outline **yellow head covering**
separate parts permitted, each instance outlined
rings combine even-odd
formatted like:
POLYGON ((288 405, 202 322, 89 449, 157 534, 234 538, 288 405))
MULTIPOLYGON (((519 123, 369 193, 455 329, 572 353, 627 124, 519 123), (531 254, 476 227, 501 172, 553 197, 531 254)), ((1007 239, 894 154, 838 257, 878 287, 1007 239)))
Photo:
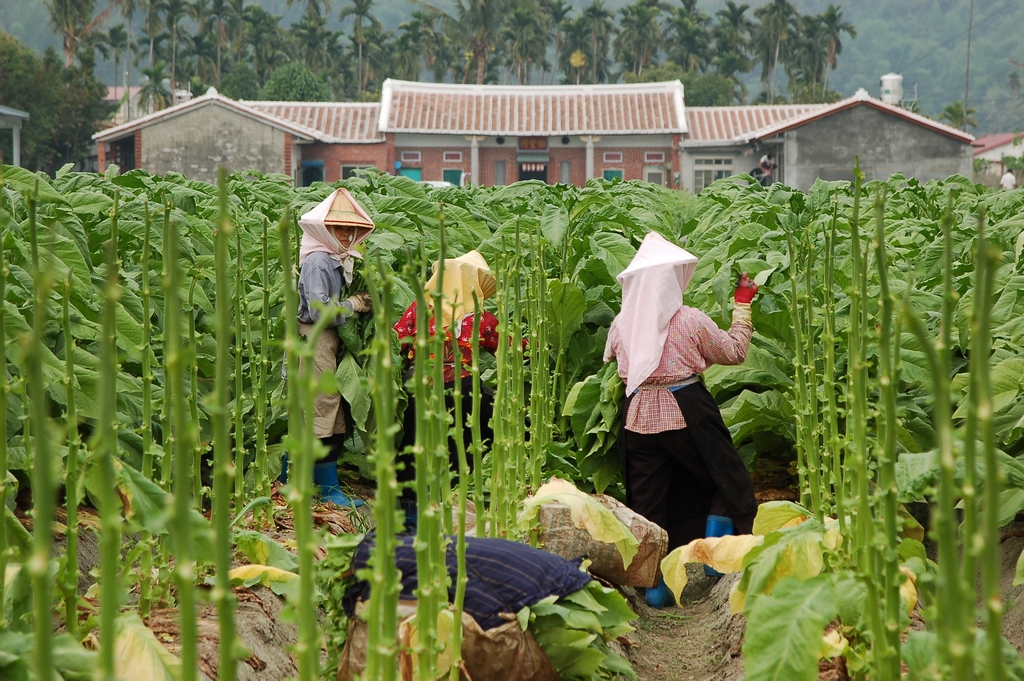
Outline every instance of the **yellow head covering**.
MULTIPOLYGON (((496 293, 496 280, 483 256, 478 251, 473 250, 457 258, 444 260, 443 280, 439 288, 444 295, 442 314, 442 320, 446 327, 464 314, 473 312, 473 291, 475 290, 481 302, 496 293)), ((429 279, 425 286, 428 302, 432 303, 431 294, 438 290, 438 263, 434 263, 434 275, 429 279)))

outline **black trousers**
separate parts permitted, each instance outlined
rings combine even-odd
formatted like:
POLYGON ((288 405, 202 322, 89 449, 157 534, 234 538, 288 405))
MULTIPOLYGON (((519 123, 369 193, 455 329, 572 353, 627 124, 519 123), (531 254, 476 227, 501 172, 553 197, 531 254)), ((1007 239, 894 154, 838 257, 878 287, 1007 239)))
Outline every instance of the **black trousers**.
MULTIPOLYGON (((403 434, 397 461, 402 465, 395 475, 399 484, 411 482, 415 479, 415 462, 413 454, 409 450, 415 442, 416 432, 416 411, 415 398, 411 393, 403 419, 403 434)), ((471 471, 473 462, 470 450, 473 435, 469 426, 473 408, 472 391, 472 377, 461 378, 462 407, 465 424, 463 431, 463 442, 467 452, 467 459, 471 471)), ((480 420, 482 440, 493 442, 493 432, 491 424, 494 403, 492 390, 481 385, 480 420)), ((453 471, 458 471, 458 453, 457 444, 454 438, 449 437, 449 462, 453 471)), ((454 411, 454 398, 450 391, 454 383, 446 383, 445 409, 454 411)), ((402 492, 401 497, 408 500, 415 500, 415 490, 406 487, 402 492)), ((457 478, 457 472, 452 478, 457 478)))
POLYGON ((707 515, 720 515, 732 518, 737 534, 750 534, 757 507, 750 478, 722 419, 720 410, 703 384, 698 383, 673 392, 688 428, 647 435, 624 430, 623 445, 626 463, 627 495, 630 508, 663 527, 669 534, 669 550, 704 536, 707 515))

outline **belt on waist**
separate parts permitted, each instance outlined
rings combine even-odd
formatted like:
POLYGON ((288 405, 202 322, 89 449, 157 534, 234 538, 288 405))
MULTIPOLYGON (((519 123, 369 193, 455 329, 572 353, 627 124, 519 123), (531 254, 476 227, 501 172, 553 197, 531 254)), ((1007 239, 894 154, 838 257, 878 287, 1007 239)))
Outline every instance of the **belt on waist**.
POLYGON ((649 386, 641 385, 631 393, 631 397, 640 391, 661 390, 668 390, 673 393, 678 390, 703 381, 703 374, 695 374, 678 382, 666 385, 649 386))

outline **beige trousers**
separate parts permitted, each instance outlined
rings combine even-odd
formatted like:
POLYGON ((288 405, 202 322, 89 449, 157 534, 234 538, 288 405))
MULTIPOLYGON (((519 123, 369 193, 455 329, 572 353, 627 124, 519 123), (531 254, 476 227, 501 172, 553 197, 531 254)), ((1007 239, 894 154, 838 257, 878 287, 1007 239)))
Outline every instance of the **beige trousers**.
MULTIPOLYGON (((329 394, 318 392, 314 399, 314 410, 313 421, 315 438, 323 438, 346 432, 346 423, 339 393, 329 394)), ((319 334, 314 354, 314 373, 317 380, 326 372, 335 373, 337 369, 337 353, 340 341, 336 328, 330 325, 319 334)), ((314 325, 299 323, 299 334, 306 339, 313 333, 314 325)))

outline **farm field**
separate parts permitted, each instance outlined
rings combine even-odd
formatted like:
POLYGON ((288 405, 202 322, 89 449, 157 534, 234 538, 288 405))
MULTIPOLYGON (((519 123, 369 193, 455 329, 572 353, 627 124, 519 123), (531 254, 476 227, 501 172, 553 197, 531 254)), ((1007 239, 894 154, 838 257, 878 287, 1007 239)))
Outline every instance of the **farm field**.
MULTIPOLYGON (((1024 364, 1023 191, 992 193, 959 176, 923 185, 896 175, 883 183, 818 182, 806 195, 777 184, 765 189, 741 176, 718 182, 694 198, 642 183, 594 182, 584 188, 526 182, 500 188, 425 189, 408 179, 368 174, 343 182, 375 220, 351 288, 371 291, 374 310, 338 328, 345 351, 334 376, 318 382, 308 374, 296 323, 297 218, 332 192, 327 185, 296 189, 284 176, 230 175, 215 186, 172 175, 59 173, 53 180, 5 165, 0 183, 2 241, 0 418, 2 625, 0 629, 0 677, 19 679, 335 678, 350 627, 341 607, 359 535, 376 531, 368 574, 366 678, 399 679, 398 657, 418 679, 458 678, 463 558, 450 576, 446 554, 464 554, 465 534, 538 542, 530 510, 557 477, 584 493, 624 499, 620 448, 622 381, 601 355, 622 295, 615 277, 628 265, 645 234, 655 230, 700 257, 684 301, 728 325, 736 275, 746 271, 761 287, 752 307, 754 339, 742 366, 715 366, 704 374, 763 502, 752 535, 676 550, 660 566, 684 606, 653 612, 633 590, 599 592, 571 617, 555 607, 519 614, 562 678, 931 679, 1024 679, 1022 615, 1016 608, 1022 531, 1013 523, 1024 506, 1024 364), (406 398, 405 362, 391 326, 414 300, 426 322, 428 265, 476 249, 492 265, 499 290, 484 306, 500 320, 496 355, 474 351, 474 392, 494 390, 493 442, 484 442, 476 409, 447 411, 439 360, 417 362, 406 398), (397 451, 405 409, 416 411, 417 592, 415 638, 397 641, 397 451), (341 393, 350 416, 342 463, 345 490, 369 503, 355 510, 314 503, 313 463, 325 451, 306 420, 318 389, 341 393), (447 434, 465 421, 476 426, 455 470, 448 469, 447 434), (701 562, 730 575, 705 579, 701 562), (287 452, 290 483, 277 482, 287 452)), ((421 347, 443 357, 441 341, 419 324, 421 347)), ((584 505, 593 500, 560 486, 550 499, 584 505)))

